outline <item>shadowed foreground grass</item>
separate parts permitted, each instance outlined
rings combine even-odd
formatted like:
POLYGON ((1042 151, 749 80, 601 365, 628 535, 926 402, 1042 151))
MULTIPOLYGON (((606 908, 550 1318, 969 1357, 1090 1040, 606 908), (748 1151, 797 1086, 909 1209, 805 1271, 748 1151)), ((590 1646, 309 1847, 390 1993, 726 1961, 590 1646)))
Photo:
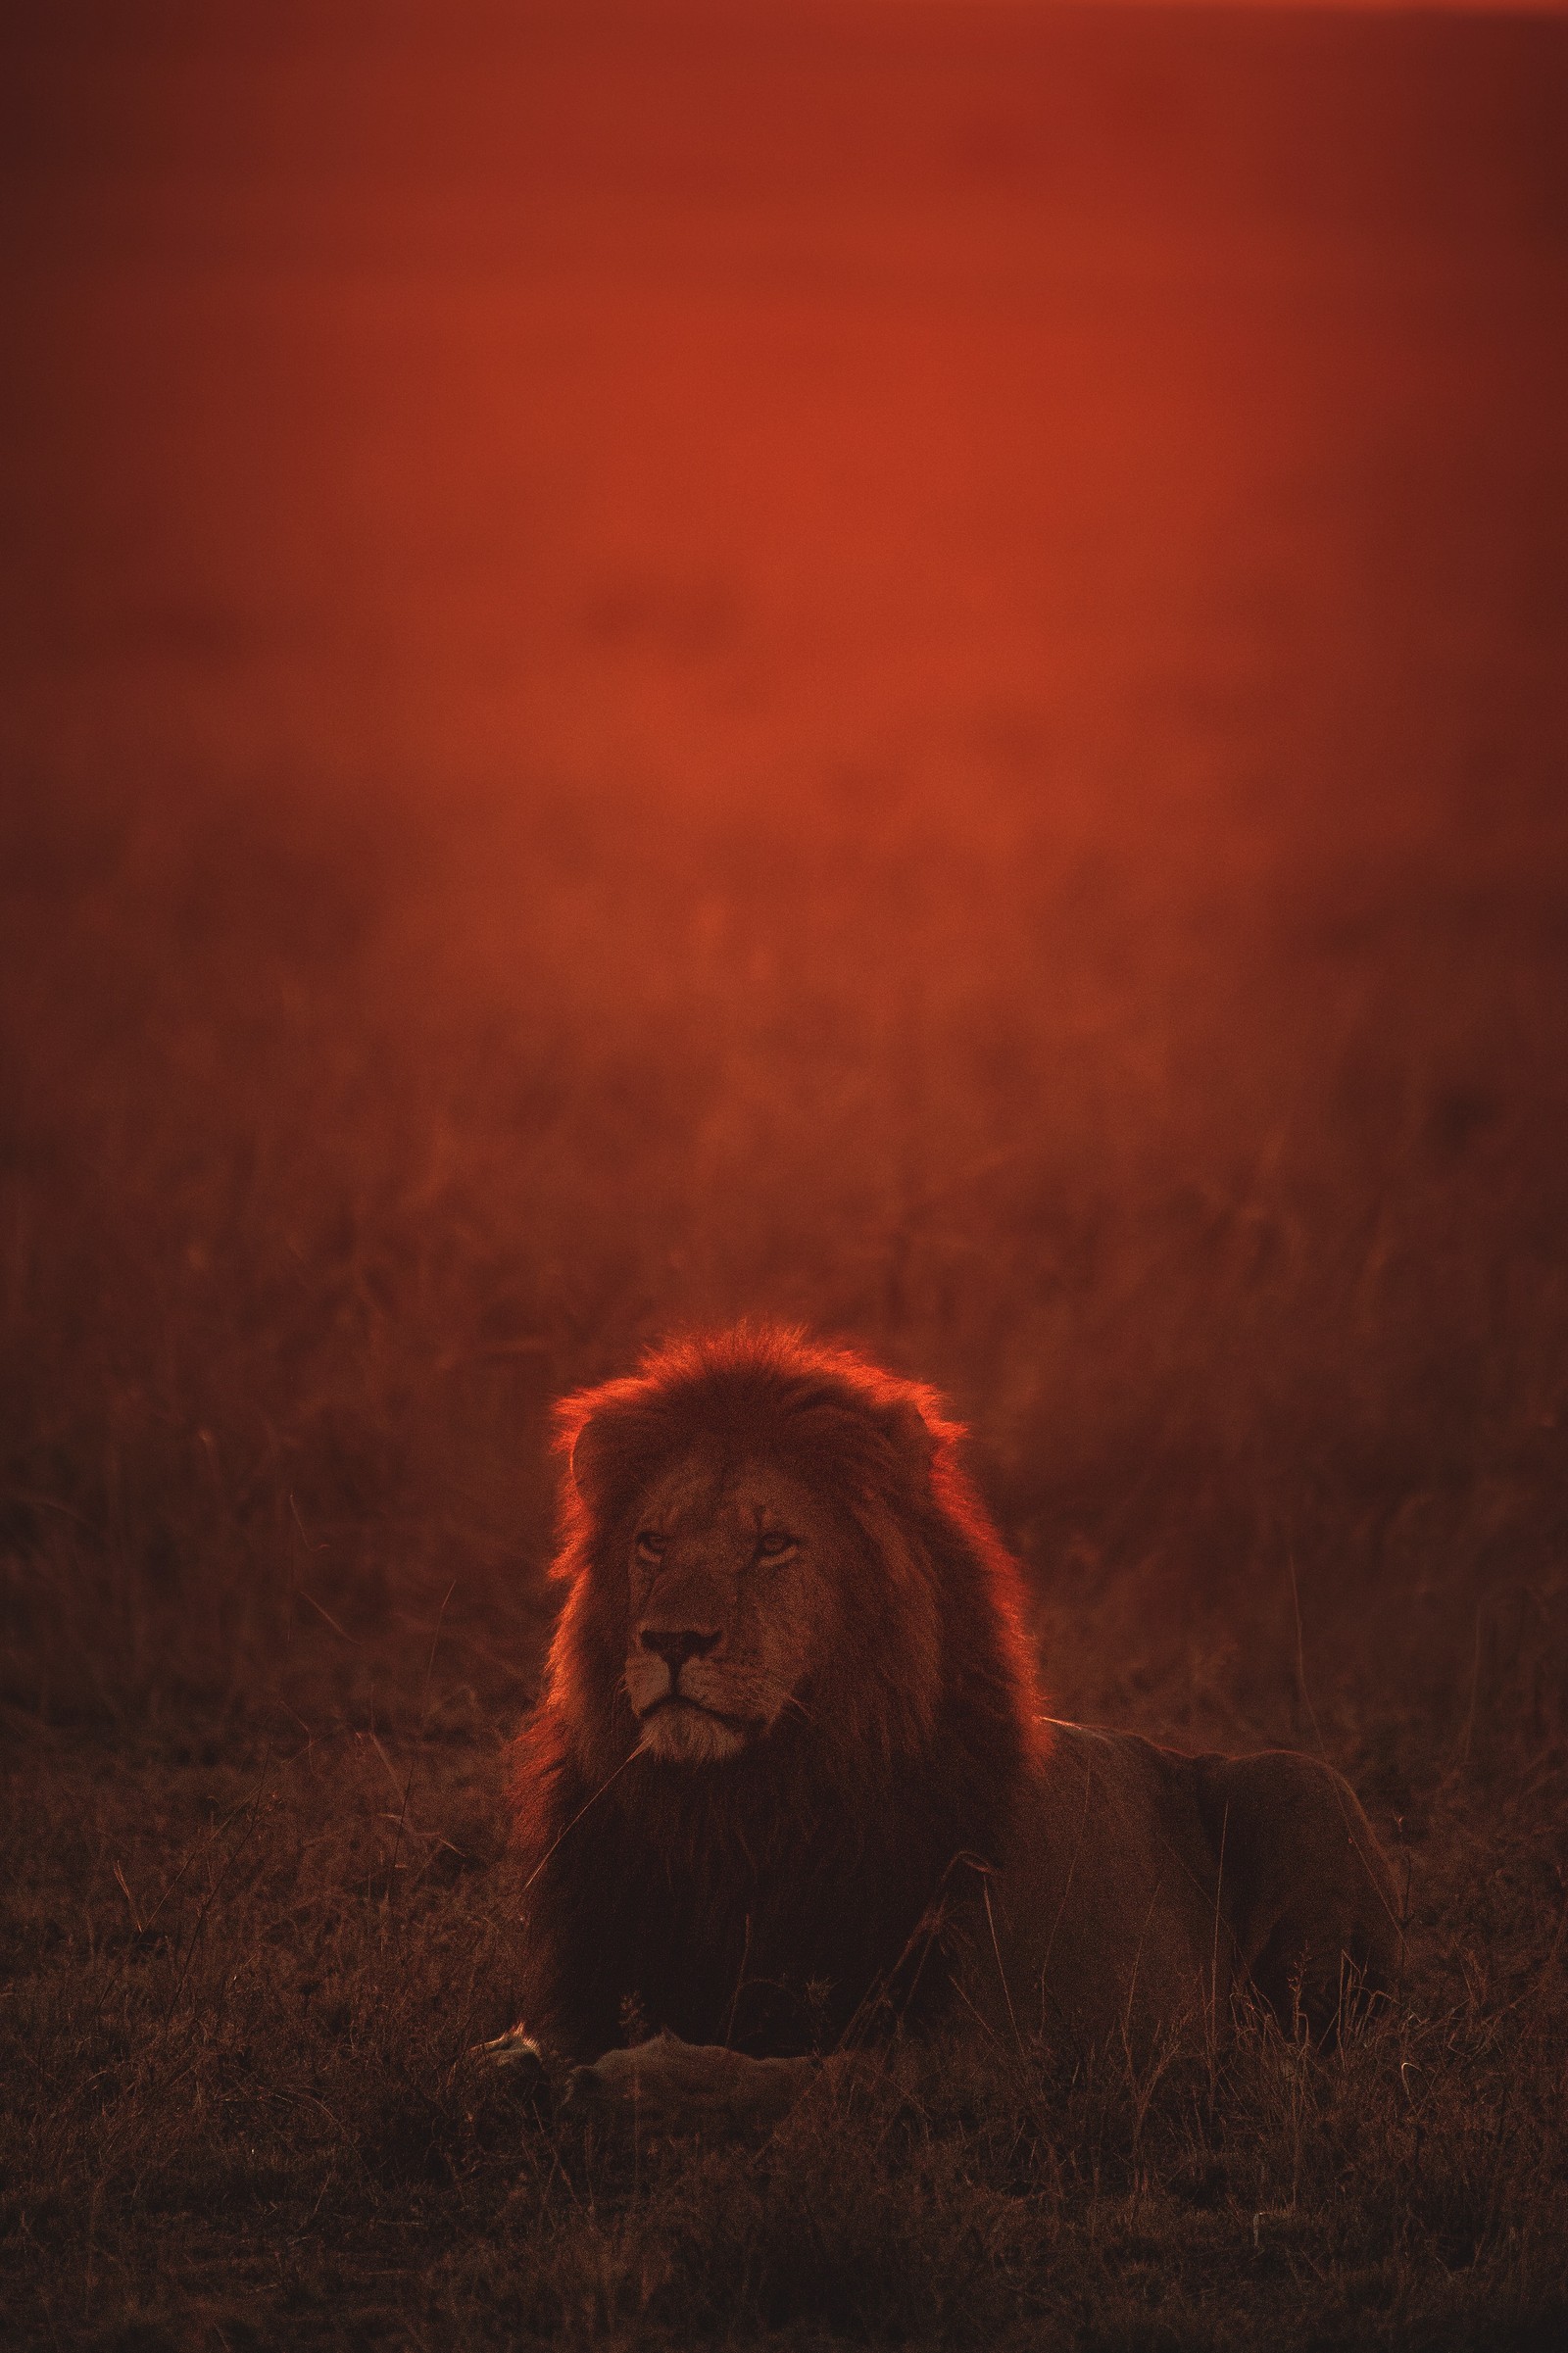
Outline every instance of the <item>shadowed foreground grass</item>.
POLYGON ((1495 1789, 1459 1775, 1439 1795, 1413 1865, 1415 1963, 1394 2023, 1321 2060, 1248 2022, 1225 2048, 1074 2077, 1039 2048, 899 2049, 835 2069, 764 2142, 640 2142, 630 2130, 541 2106, 467 2054, 508 2014, 505 1867, 495 1856, 495 1746, 466 1740, 380 1740, 366 1731, 195 1764, 156 1752, 42 1745, 14 1788, 3 1852, 11 1931, 4 2165, 10 2341, 150 2346, 736 2340, 781 2330, 783 2339, 1135 2345, 1548 2344, 1564 2311, 1563 1986, 1544 1939, 1557 1825, 1550 1791, 1511 1792, 1499 1825, 1495 1789))

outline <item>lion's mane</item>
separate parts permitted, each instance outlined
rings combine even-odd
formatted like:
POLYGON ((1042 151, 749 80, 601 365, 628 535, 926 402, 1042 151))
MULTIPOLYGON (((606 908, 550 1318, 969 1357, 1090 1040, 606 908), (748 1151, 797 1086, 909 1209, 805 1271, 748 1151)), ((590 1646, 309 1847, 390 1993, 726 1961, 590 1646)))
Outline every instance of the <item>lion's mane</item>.
POLYGON ((998 1858, 1039 1750, 1033 1672, 1022 1634, 1019 1576, 956 1458, 961 1432, 932 1391, 789 1330, 747 1326, 652 1353, 635 1375, 575 1394, 557 1408, 561 1535, 554 1572, 570 1586, 550 1654, 545 1696, 519 1740, 513 1783, 522 1870, 527 2019, 569 2048, 596 2053, 634 2026, 768 2053, 832 2041, 879 2011, 916 2009, 938 1990, 941 1969, 924 1970, 929 1925, 957 1858, 986 1867, 998 1858), (674 1772, 637 1753, 638 1730, 621 1681, 629 1629, 625 1536, 649 1479, 695 1445, 778 1461, 831 1506, 846 1543, 837 1599, 843 1632, 794 1710, 742 1756, 674 1772))

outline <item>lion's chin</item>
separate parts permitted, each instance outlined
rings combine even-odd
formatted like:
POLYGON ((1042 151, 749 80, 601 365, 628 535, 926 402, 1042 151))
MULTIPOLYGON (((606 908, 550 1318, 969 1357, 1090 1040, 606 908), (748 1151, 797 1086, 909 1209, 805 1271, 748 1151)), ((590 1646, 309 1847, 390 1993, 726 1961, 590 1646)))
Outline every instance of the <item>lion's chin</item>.
POLYGON ((677 1699, 657 1706, 643 1721, 638 1752, 673 1762, 698 1763, 714 1762, 735 1755, 746 1745, 746 1730, 695 1704, 677 1699))

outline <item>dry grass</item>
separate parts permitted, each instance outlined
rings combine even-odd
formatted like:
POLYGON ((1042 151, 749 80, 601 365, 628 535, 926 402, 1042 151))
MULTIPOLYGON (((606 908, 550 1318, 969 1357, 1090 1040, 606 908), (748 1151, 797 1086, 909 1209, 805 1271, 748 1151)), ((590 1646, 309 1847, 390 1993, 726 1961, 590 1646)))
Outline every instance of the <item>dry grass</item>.
POLYGON ((22 61, 28 137, 5 145, 22 244, 1 410, 8 528, 0 822, 0 2337, 52 2347, 903 2341, 1106 2346, 1559 2345, 1568 2329, 1563 1958, 1568 1879, 1568 991, 1560 29, 1155 20, 1117 33, 1034 12, 852 10, 801 9, 665 47, 544 26, 515 78, 439 41, 408 84, 357 74, 353 42, 228 54, 172 14, 97 80, 69 41, 22 61), (513 1909, 497 1813, 501 1745, 534 1690, 549 1617, 546 1404, 672 1325, 751 1309, 798 1316, 944 1386, 974 1428, 980 1477, 1029 1570, 1043 1674, 1058 1707, 1194 1743, 1319 1745, 1351 1774, 1408 1876, 1412 1964, 1395 2022, 1320 2064, 1250 2026, 1223 2051, 1070 2078, 1042 2050, 898 2051, 825 2082, 765 2143, 636 2145, 475 2072, 467 2046, 510 2020, 513 1909))
POLYGON ((1042 2050, 904 2050, 830 2078, 762 2144, 651 2143, 540 2106, 476 2066, 466 2048, 507 2015, 506 1907, 485 1816, 498 1760, 485 1742, 401 1742, 348 1732, 283 1752, 228 1740, 222 1763, 193 1766, 140 1744, 39 1743, 6 1835, 11 1986, 4 2157, 11 2341, 136 2346, 749 2340, 1183 2345, 1374 2343, 1547 2344, 1563 2311, 1563 1987, 1542 1943, 1560 1831, 1550 1798, 1511 1799, 1503 1825, 1474 1787, 1443 1791, 1421 1849, 1415 1968, 1397 2025, 1320 2063, 1253 2026, 1217 2056, 1182 2052, 1141 2077, 1119 2062, 1075 2079, 1042 2050))

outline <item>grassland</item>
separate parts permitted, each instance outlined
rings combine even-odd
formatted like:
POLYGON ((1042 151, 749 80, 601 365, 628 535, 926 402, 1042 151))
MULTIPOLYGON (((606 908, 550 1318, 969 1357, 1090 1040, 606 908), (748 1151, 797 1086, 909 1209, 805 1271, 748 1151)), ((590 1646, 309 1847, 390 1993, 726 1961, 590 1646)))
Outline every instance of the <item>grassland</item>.
POLYGON ((30 130, 8 144, 5 636, 0 833, 0 2339, 107 2348, 849 2341, 1095 2346, 1558 2345, 1568 2326, 1564 1927, 1568 1897, 1568 735, 1563 37, 1546 27, 1088 19, 795 9, 681 39, 542 15, 517 51, 429 34, 367 79, 362 27, 218 46, 172 17, 106 61, 40 40, 17 65, 30 130), (480 2073, 468 2046, 511 2021, 514 1910, 499 1804, 504 1743, 535 1690, 550 1617, 547 1403, 677 1325, 757 1309, 798 1317, 942 1384, 972 1427, 979 1477, 1028 1569, 1043 1678, 1058 1708, 1193 1743, 1321 1747, 1355 1779, 1407 1887, 1411 1963, 1393 2023, 1320 2064, 1268 2037, 1073 2078, 1048 2050, 898 2050, 833 2078, 762 2143, 640 2143, 480 2073))

